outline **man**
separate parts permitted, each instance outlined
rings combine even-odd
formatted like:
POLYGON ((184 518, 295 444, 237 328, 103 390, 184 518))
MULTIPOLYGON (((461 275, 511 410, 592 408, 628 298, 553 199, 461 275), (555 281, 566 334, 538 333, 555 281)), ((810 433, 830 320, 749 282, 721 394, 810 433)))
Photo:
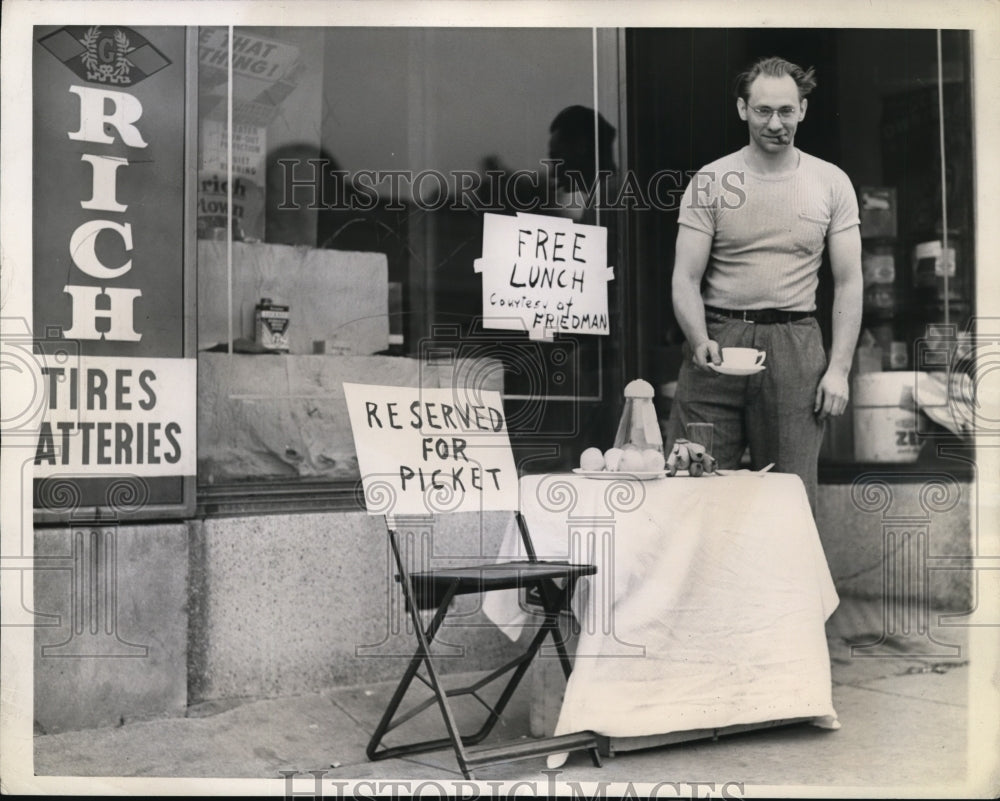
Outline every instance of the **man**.
POLYGON ((721 467, 736 467, 748 444, 755 470, 773 462, 777 470, 799 474, 815 510, 818 457, 825 418, 842 414, 849 398, 848 376, 861 323, 862 305, 861 250, 857 201, 850 180, 839 167, 799 151, 794 145, 795 130, 805 117, 808 94, 815 85, 813 73, 778 57, 760 60, 738 77, 736 110, 748 126, 749 145, 704 167, 687 186, 680 212, 672 286, 674 310, 687 342, 673 406, 670 433, 676 439, 690 422, 711 422, 715 426, 713 451, 721 467), (831 350, 827 359, 814 309, 824 244, 829 255, 834 289, 831 350), (765 370, 741 376, 718 374, 713 368, 721 364, 722 347, 752 347, 766 352, 765 370))

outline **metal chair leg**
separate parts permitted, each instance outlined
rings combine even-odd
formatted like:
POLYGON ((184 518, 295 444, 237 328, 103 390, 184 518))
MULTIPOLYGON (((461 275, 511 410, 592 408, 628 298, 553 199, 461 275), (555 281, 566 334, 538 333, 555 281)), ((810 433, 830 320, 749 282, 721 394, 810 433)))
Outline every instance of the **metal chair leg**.
MULTIPOLYGON (((559 594, 552 581, 545 579, 528 583, 538 588, 543 603, 544 619, 523 653, 474 684, 449 690, 443 687, 433 663, 431 644, 442 625, 457 589, 457 582, 444 594, 429 625, 424 630, 410 577, 404 570, 395 538, 391 537, 393 552, 399 569, 405 599, 419 644, 366 748, 368 759, 375 760, 426 752, 452 746, 464 778, 473 779, 473 767, 500 763, 563 750, 586 749, 597 767, 602 763, 593 733, 581 733, 538 741, 481 747, 472 752, 465 750, 479 743, 490 734, 547 636, 552 637, 565 673, 569 676, 571 665, 559 625, 559 594), (385 734, 433 705, 436 700, 448 733, 447 737, 379 749, 385 734), (459 732, 448 698, 470 693, 490 711, 482 727, 473 734, 464 736, 459 732), (402 701, 416 676, 427 684, 435 694, 394 721, 402 701), (498 679, 513 668, 514 672, 492 707, 476 694, 478 689, 498 679), (427 678, 419 675, 421 665, 426 666, 427 678)), ((571 581, 565 591, 571 592, 575 582, 571 581)))
POLYGON ((441 684, 431 658, 429 638, 433 638, 441 624, 457 588, 457 584, 452 586, 440 602, 430 625, 425 633, 410 578, 402 559, 394 533, 390 531, 390 542, 402 583, 402 587, 418 641, 418 648, 409 666, 368 746, 367 753, 370 759, 387 758, 390 753, 399 753, 395 749, 391 752, 387 749, 380 752, 376 750, 384 735, 392 726, 392 719, 420 665, 425 665, 431 687, 436 697, 448 734, 448 740, 454 748, 462 772, 467 775, 466 756, 456 722, 446 698, 446 692, 441 684))
MULTIPOLYGON (((377 750, 385 734, 393 728, 393 719, 419 670, 420 666, 424 664, 429 651, 429 645, 445 617, 452 595, 438 607, 426 633, 418 641, 418 646, 392 696, 388 705, 367 746, 366 755, 371 760, 387 758, 388 754, 377 750)), ((417 631, 422 633, 422 623, 418 613, 410 616, 417 631)), ((409 608, 414 609, 413 605, 408 603, 409 608)))

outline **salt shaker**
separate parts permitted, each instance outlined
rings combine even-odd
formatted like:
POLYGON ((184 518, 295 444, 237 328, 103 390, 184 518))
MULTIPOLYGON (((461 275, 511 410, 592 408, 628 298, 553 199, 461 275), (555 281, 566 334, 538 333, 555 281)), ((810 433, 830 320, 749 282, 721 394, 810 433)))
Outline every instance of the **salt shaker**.
POLYGON ((624 391, 625 403, 614 445, 615 448, 624 448, 628 445, 633 445, 642 450, 652 449, 662 453, 663 449, 662 435, 653 402, 654 392, 652 385, 645 380, 637 379, 627 384, 624 391))

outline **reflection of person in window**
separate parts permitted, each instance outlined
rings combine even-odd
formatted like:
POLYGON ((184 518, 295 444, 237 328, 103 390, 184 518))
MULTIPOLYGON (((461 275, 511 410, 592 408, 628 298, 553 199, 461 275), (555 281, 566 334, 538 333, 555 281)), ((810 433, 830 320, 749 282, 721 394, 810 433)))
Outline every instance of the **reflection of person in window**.
POLYGON ((268 159, 267 182, 266 241, 275 244, 284 244, 344 250, 389 252, 397 231, 382 219, 384 215, 380 208, 369 209, 358 205, 350 180, 330 153, 321 146, 305 143, 283 145, 271 153, 268 159))
POLYGON ((584 106, 574 105, 560 111, 550 125, 548 156, 551 163, 554 198, 549 199, 557 210, 579 222, 591 224, 596 221, 596 208, 606 208, 611 199, 610 192, 614 183, 613 177, 616 169, 613 153, 613 146, 616 130, 603 116, 584 106), (595 150, 595 127, 597 134, 597 147, 595 150))
MULTIPOLYGON (((599 225, 607 230, 605 264, 613 265, 609 255, 615 251, 616 235, 615 214, 611 213, 617 187, 614 147, 616 130, 601 114, 581 105, 564 107, 549 125, 548 156, 551 172, 545 205, 539 210, 544 214, 568 216, 577 224, 599 225)), ((618 336, 575 336, 576 372, 569 381, 580 394, 613 397, 623 382, 619 372, 622 359, 616 354, 620 345, 618 336)), ((613 435, 619 410, 614 403, 577 401, 575 412, 577 419, 575 435, 576 447, 598 443, 613 435)), ((609 308, 616 308, 617 281, 607 283, 609 308)), ((564 387, 549 386, 552 394, 564 392, 564 387)))
POLYGON ((270 153, 267 160, 266 183, 265 240, 269 243, 317 247, 317 210, 325 198, 321 189, 326 175, 339 169, 336 162, 316 144, 301 142, 280 146, 270 153))

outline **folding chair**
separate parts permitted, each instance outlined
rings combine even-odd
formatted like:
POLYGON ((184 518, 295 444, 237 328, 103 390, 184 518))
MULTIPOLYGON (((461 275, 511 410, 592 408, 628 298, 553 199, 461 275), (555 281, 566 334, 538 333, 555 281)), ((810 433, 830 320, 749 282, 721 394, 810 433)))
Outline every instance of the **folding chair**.
POLYGON ((387 517, 387 525, 391 547, 399 573, 395 578, 400 582, 419 645, 367 747, 368 759, 377 760, 426 752, 452 746, 465 779, 474 779, 473 770, 480 767, 576 750, 588 750, 595 766, 602 766, 596 736, 590 732, 497 744, 479 745, 491 732, 546 637, 551 636, 567 679, 572 669, 558 621, 563 599, 571 596, 578 578, 597 573, 596 566, 538 560, 524 519, 518 510, 514 515, 528 560, 409 572, 401 555, 396 532, 387 517), (542 604, 543 620, 524 652, 471 685, 450 689, 442 686, 431 652, 433 640, 444 621, 450 604, 456 596, 514 589, 535 591, 542 604), (447 737, 388 747, 381 744, 388 732, 432 706, 437 702, 448 733, 447 737), (476 733, 463 735, 459 731, 448 699, 469 694, 482 704, 488 712, 485 722, 476 733), (397 712, 414 678, 418 678, 433 691, 433 695, 396 717, 397 712), (512 674, 493 707, 478 694, 481 689, 512 670, 512 674), (424 628, 420 611, 435 609, 429 624, 424 628))

